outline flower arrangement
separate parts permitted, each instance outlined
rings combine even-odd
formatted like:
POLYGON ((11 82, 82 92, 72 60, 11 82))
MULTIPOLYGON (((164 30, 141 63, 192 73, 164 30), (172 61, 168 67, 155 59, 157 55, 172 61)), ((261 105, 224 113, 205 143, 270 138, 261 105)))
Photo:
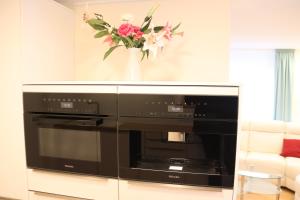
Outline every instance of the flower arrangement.
POLYGON ((175 31, 180 27, 180 23, 173 27, 168 23, 164 26, 154 26, 151 24, 152 20, 152 16, 157 8, 158 7, 154 7, 150 9, 141 26, 137 26, 130 23, 129 20, 123 20, 122 24, 117 28, 114 27, 104 20, 102 14, 95 14, 95 18, 89 18, 87 14, 84 14, 84 21, 90 25, 93 28, 98 31, 94 37, 99 38, 105 37, 104 42, 107 43, 111 47, 106 52, 103 59, 105 59, 117 48, 123 46, 127 48, 138 48, 142 52, 142 61, 145 56, 149 57, 149 53, 152 53, 155 58, 158 50, 164 48, 165 41, 170 41, 175 35, 179 35, 183 36, 183 32, 179 32, 175 31))

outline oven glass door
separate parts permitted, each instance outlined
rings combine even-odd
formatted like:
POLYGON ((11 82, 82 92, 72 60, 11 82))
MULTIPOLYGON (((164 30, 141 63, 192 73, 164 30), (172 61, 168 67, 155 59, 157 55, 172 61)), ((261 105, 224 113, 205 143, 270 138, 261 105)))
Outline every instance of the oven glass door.
POLYGON ((120 160, 120 177, 124 178, 139 179, 162 182, 209 186, 226 187, 232 187, 233 183, 235 160, 236 128, 237 124, 235 120, 205 120, 171 119, 138 118, 124 117, 120 119, 119 128, 120 160))
POLYGON ((66 115, 40 114, 27 114, 25 117, 25 133, 27 157, 27 166, 35 168, 41 168, 74 172, 92 174, 111 176, 117 176, 117 157, 116 146, 117 142, 116 129, 116 120, 94 116, 66 115))

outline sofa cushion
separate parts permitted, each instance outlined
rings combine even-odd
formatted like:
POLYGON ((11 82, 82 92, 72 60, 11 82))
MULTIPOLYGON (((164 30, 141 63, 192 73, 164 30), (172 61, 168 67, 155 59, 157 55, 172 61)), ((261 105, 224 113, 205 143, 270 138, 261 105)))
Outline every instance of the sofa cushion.
POLYGON ((300 200, 300 174, 296 177, 295 182, 295 193, 296 191, 295 196, 295 200, 299 199, 300 200))
POLYGON ((263 132, 251 131, 249 135, 249 139, 248 146, 249 144, 248 151, 253 152, 272 153, 276 154, 280 154, 282 149, 282 146, 284 135, 283 133, 275 133, 263 132))
POLYGON ((276 133, 280 132, 281 133, 285 132, 286 127, 286 123, 282 121, 274 120, 272 121, 251 121, 250 124, 250 129, 255 131, 264 132, 276 133))
POLYGON ((285 185, 283 185, 291 190, 295 191, 295 179, 290 178, 286 176, 285 176, 284 180, 285 178, 285 185))
POLYGON ((272 121, 270 122, 252 122, 250 125, 250 130, 248 138, 249 138, 248 145, 248 151, 253 152, 269 153, 280 154, 282 149, 282 145, 284 136, 285 127, 285 123, 281 121, 272 121))
POLYGON ((248 149, 248 138, 249 134, 248 131, 246 131, 242 130, 240 133, 240 150, 245 151, 249 150, 248 149))
POLYGON ((283 142, 283 146, 281 156, 288 157, 295 157, 300 158, 300 140, 294 139, 284 139, 283 142))
POLYGON ((238 155, 239 157, 238 156, 239 164, 239 169, 242 170, 247 170, 247 165, 246 160, 247 156, 247 152, 243 151, 240 151, 238 155))
POLYGON ((288 157, 286 159, 286 167, 285 172, 286 176, 290 177, 291 178, 295 179, 295 178, 299 173, 300 175, 300 158, 288 157))
POLYGON ((247 166, 249 170, 258 171, 273 174, 277 174, 284 175, 285 163, 285 158, 277 154, 269 153, 253 152, 249 152, 247 156, 247 166))
POLYGON ((299 123, 291 122, 289 123, 287 123, 286 129, 286 133, 285 138, 290 139, 300 139, 300 125, 299 123))

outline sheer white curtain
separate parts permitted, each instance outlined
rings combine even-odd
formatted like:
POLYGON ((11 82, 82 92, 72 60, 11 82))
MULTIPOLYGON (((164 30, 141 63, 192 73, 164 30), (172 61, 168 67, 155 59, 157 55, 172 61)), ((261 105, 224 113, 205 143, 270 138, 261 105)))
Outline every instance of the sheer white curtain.
POLYGON ((300 122, 300 49, 299 49, 295 51, 295 62, 294 79, 293 98, 292 103, 293 101, 292 110, 292 121, 295 121, 300 122))
POLYGON ((276 49, 275 60, 275 96, 275 103, 274 110, 275 108, 274 118, 275 120, 290 121, 291 121, 292 115, 292 98, 293 90, 292 88, 294 83, 293 79, 294 63, 295 63, 294 54, 295 50, 293 49, 276 49))

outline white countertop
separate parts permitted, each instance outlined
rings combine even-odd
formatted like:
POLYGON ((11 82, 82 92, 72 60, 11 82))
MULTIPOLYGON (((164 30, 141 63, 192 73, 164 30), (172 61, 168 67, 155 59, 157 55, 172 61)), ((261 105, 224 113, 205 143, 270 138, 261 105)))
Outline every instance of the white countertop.
POLYGON ((234 87, 239 87, 239 85, 234 83, 224 82, 199 82, 179 81, 47 81, 43 82, 27 82, 22 84, 25 85, 125 85, 140 86, 138 85, 145 86, 220 86, 225 87, 223 86, 234 87))

